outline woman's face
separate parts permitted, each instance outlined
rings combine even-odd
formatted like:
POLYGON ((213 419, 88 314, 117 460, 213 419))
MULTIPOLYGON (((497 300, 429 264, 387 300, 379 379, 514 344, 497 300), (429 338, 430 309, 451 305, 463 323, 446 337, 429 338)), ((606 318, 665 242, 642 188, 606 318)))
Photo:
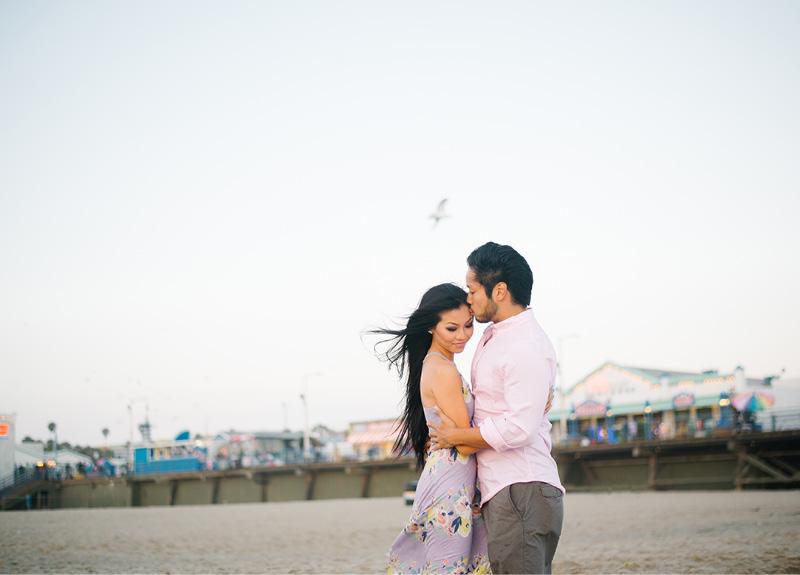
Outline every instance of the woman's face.
POLYGON ((474 320, 469 310, 468 306, 464 305, 457 309, 446 311, 441 314, 441 318, 439 322, 432 331, 433 337, 433 344, 454 354, 462 352, 473 333, 473 324, 474 320))

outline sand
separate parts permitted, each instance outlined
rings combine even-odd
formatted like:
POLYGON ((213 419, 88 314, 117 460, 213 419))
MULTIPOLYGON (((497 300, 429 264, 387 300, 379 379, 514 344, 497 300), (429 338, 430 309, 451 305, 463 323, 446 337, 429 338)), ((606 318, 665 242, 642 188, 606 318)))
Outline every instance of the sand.
MULTIPOLYGON (((398 498, 387 498, 209 506, 66 510, 0 513, 0 571, 6 573, 385 573, 388 547, 407 521, 411 509, 398 498)), ((742 492, 664 492, 569 494, 565 501, 565 521, 553 573, 800 573, 800 491, 746 491, 742 492)))

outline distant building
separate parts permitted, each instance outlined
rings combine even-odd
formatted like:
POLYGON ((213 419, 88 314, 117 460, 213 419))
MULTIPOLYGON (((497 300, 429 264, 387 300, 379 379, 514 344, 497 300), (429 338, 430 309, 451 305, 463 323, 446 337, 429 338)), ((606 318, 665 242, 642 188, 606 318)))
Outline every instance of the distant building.
POLYGON ((392 449, 399 434, 399 421, 395 419, 383 420, 351 423, 346 442, 354 446, 357 458, 361 460, 390 458, 396 455, 392 449))
MULTIPOLYGON (((262 464, 271 465, 293 464, 303 461, 304 437, 303 432, 281 431, 258 431, 251 434, 257 444, 257 448, 262 460, 262 464)), ((313 449, 322 445, 317 439, 311 436, 310 442, 313 449)))
POLYGON ((614 442, 641 439, 685 437, 712 434, 717 427, 732 426, 737 415, 730 402, 737 394, 772 389, 764 379, 747 379, 741 366, 729 373, 713 371, 698 373, 658 370, 619 365, 610 362, 601 366, 556 397, 548 418, 553 424, 552 436, 556 445, 578 440, 583 443, 614 442))
POLYGON ((777 378, 768 378, 770 384, 767 389, 775 398, 775 405, 758 413, 758 421, 762 424, 765 431, 788 429, 800 429, 800 378, 787 379, 777 378))
MULTIPOLYGON (((242 467, 285 465, 303 462, 304 440, 304 432, 282 431, 263 431, 245 432, 234 430, 215 434, 209 443, 207 468, 222 469, 242 467)), ((316 461, 322 457, 320 450, 324 442, 313 435, 309 438, 316 461)))
POLYGON ((44 453, 45 458, 49 464, 49 462, 57 463, 57 467, 61 470, 65 469, 67 465, 74 471, 80 463, 88 468, 92 466, 93 462, 92 458, 84 454, 68 449, 62 449, 57 449, 57 452, 50 451, 44 453))
POLYGON ((28 468, 42 467, 46 463, 47 459, 44 452, 44 446, 42 442, 36 441, 23 441, 20 445, 16 446, 15 453, 15 464, 17 467, 22 466, 28 468))
POLYGON ((323 460, 330 462, 338 462, 356 459, 356 455, 354 447, 346 441, 347 431, 341 431, 333 430, 321 424, 314 427, 311 431, 312 440, 316 437, 322 445, 317 451, 321 454, 323 460))
POLYGON ((0 414, 0 478, 5 478, 13 473, 15 466, 15 445, 16 425, 14 416, 9 414, 0 414))
MULTIPOLYGON (((281 460, 285 463, 294 463, 302 460, 303 447, 304 436, 303 432, 281 431, 258 431, 251 434, 258 446, 259 453, 268 454, 277 459, 281 460)), ((313 448, 322 444, 312 436, 310 441, 313 448)))
POLYGON ((205 450, 194 440, 188 439, 176 440, 153 441, 137 445, 134 449, 134 474, 139 475, 194 472, 202 469, 206 457, 205 450))

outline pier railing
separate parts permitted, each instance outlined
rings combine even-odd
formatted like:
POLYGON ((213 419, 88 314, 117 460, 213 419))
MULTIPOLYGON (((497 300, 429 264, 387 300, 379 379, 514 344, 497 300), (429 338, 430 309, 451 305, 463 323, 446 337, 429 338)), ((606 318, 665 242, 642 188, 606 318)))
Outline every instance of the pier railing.
POLYGON ((731 411, 730 415, 724 418, 693 419, 674 422, 670 425, 663 424, 653 424, 653 428, 642 431, 640 426, 633 432, 629 432, 627 424, 619 419, 609 427, 613 429, 610 434, 606 428, 610 423, 599 418, 596 424, 580 431, 572 430, 567 437, 554 440, 554 447, 571 447, 580 446, 584 447, 597 444, 616 444, 646 441, 658 441, 695 438, 708 438, 721 435, 800 430, 800 409, 790 409, 748 412, 743 413, 731 411))
POLYGON ((800 429, 800 410, 793 409, 791 410, 775 410, 763 413, 756 412, 756 422, 760 426, 762 431, 782 431, 787 430, 800 429))
POLYGON ((44 476, 35 472, 36 471, 27 470, 23 472, 15 472, 0 478, 0 509, 4 510, 9 509, 14 509, 23 506, 23 501, 27 501, 28 495, 46 480, 44 476))

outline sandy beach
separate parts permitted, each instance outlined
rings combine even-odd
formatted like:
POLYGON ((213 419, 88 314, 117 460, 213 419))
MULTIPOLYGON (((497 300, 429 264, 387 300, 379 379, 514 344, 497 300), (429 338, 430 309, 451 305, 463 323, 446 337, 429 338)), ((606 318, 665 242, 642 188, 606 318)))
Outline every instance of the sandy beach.
MULTIPOLYGON (((388 547, 407 521, 411 509, 398 498, 390 498, 209 506, 7 512, 0 514, 0 571, 6 573, 385 573, 388 547)), ((565 524, 554 566, 554 573, 800 573, 800 491, 747 491, 743 492, 661 492, 569 494, 565 501, 565 524)))

